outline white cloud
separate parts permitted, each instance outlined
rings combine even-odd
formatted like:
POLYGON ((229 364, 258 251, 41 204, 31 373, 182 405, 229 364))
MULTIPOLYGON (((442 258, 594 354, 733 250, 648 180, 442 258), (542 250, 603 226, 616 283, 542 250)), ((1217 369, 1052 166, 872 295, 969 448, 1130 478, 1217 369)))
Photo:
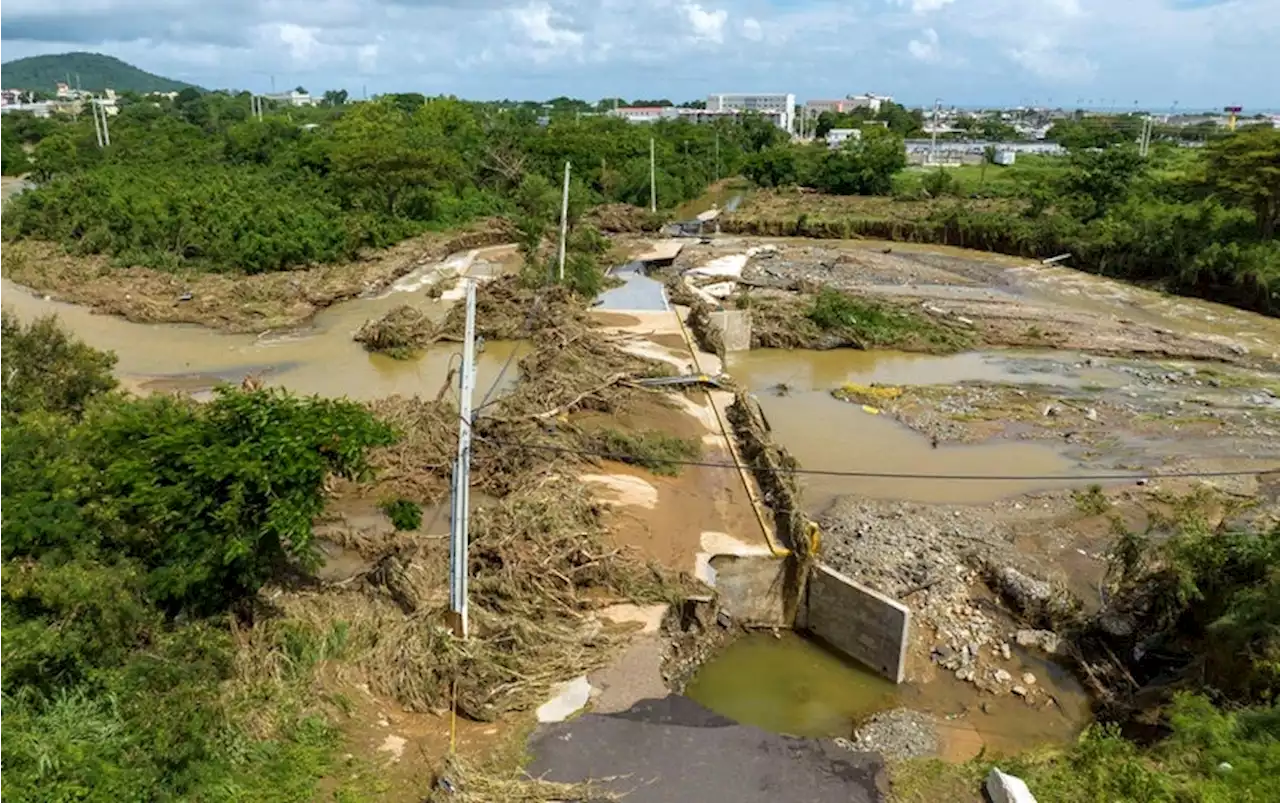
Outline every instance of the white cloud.
POLYGON ((376 72, 379 52, 379 44, 367 44, 359 47, 357 51, 357 60, 358 68, 361 73, 371 73, 376 72))
POLYGON ((1038 77, 1057 82, 1082 82, 1090 80, 1097 74, 1097 65, 1085 55, 1063 50, 1057 46, 1055 42, 1044 33, 1032 37, 1021 47, 1009 48, 1008 53, 1009 57, 1038 77))
POLYGON ((273 75, 277 84, 355 90, 445 92, 473 98, 545 98, 559 95, 693 98, 716 91, 765 86, 807 97, 839 97, 850 91, 878 91, 920 104, 941 96, 958 103, 1114 97, 1165 108, 1176 96, 1184 108, 1238 102, 1255 109, 1276 101, 1268 69, 1280 31, 1280 1, 1240 0, 1189 7, 1187 0, 663 0, 142 0, 9 0, 2 9, 5 59, 71 51, 103 51, 150 71, 210 87, 268 89, 273 75))
POLYGON ((291 59, 296 62, 304 63, 312 59, 319 49, 319 44, 316 37, 318 29, 305 27, 290 23, 278 24, 277 33, 280 41, 287 46, 291 59))
MULTIPOLYGON (((912 13, 918 15, 922 15, 939 10, 956 1, 954 0, 888 0, 888 4, 903 7, 909 7, 912 13)), ((1056 0, 1049 0, 1052 2, 1058 1, 1056 0)))
POLYGON ((908 52, 917 60, 928 63, 937 63, 941 57, 941 52, 938 33, 932 28, 921 30, 921 39, 912 39, 908 44, 908 52))
POLYGON ((691 37, 697 41, 705 41, 719 44, 724 42, 724 28, 728 18, 728 13, 722 9, 711 11, 706 10, 698 3, 687 3, 681 6, 681 11, 689 24, 691 37))
POLYGON ((575 47, 581 45, 584 38, 582 33, 565 28, 558 28, 553 23, 551 6, 545 2, 535 2, 521 8, 511 9, 509 13, 519 29, 529 40, 538 45, 556 48, 563 47, 575 47))

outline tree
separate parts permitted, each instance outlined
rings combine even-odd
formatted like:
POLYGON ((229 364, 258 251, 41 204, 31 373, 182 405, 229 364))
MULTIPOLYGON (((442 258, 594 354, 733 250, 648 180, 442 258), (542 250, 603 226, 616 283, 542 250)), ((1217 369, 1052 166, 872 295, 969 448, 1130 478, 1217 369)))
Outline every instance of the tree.
POLYGON ((6 310, 2 317, 2 335, 3 393, 0 397, 0 407, 7 416, 39 410, 79 416, 90 399, 112 390, 117 384, 111 373, 116 361, 115 353, 99 351, 72 337, 53 315, 39 319, 25 326, 6 310))
POLYGON ((1059 191, 1073 208, 1075 216, 1086 222, 1104 216, 1108 209, 1124 200, 1128 195, 1134 182, 1147 166, 1133 146, 1115 146, 1099 150, 1081 150, 1071 153, 1068 168, 1058 180, 1059 191))
POLYGON ((837 194, 887 195, 891 193, 893 176, 906 166, 906 156, 902 138, 888 129, 876 127, 863 129, 861 138, 849 138, 840 149, 829 152, 819 168, 815 183, 822 190, 837 194))
POLYGON ((1268 240, 1274 237, 1280 224, 1280 130, 1269 126, 1251 126, 1211 142, 1207 148, 1207 181, 1214 190, 1233 202, 1250 207, 1255 213, 1259 236, 1268 240))
POLYGON ((326 90, 323 95, 322 103, 327 106, 340 106, 346 104, 348 97, 348 92, 343 88, 338 90, 326 90))

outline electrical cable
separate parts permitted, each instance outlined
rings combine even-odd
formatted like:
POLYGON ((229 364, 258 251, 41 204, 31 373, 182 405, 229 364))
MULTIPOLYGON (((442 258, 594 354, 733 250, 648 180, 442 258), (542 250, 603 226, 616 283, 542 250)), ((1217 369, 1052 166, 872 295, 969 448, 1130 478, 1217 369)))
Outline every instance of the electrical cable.
MULTIPOLYGON (((751 470, 796 475, 847 477, 853 478, 958 481, 1073 481, 1130 480, 1148 478, 1189 478, 1251 476, 1280 472, 1280 465, 1269 468, 1227 471, 1184 471, 1163 473, 1151 472, 1107 473, 1064 475, 994 475, 928 474, 901 472, 853 471, 800 468, 774 468, 748 465, 743 466, 751 470)), ((627 454, 566 447, 499 441, 485 438, 485 442, 495 446, 554 452, 626 462, 634 458, 627 454)), ((660 460, 663 464, 736 470, 740 467, 733 463, 678 459, 660 460)))

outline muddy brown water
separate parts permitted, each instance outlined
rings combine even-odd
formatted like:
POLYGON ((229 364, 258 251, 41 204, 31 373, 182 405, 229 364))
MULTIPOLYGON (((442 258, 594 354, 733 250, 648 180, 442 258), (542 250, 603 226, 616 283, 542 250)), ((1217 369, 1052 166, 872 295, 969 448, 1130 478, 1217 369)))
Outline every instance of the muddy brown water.
MULTIPOLYGON (((9 281, 3 280, 2 306, 24 320, 55 313, 72 333, 99 349, 114 351, 118 358, 116 373, 128 386, 145 391, 182 391, 198 395, 222 382, 237 382, 247 375, 257 375, 265 384, 283 387, 299 393, 367 400, 398 394, 436 396, 450 368, 458 362, 459 345, 451 343, 429 348, 413 359, 399 360, 366 352, 351 336, 369 319, 379 317, 397 305, 410 304, 427 312, 435 320, 441 320, 452 302, 429 298, 423 281, 411 274, 383 295, 340 303, 320 312, 309 325, 292 331, 262 336, 225 333, 195 325, 134 323, 119 317, 95 314, 85 307, 44 299, 9 281)), ((477 388, 484 393, 497 378, 502 366, 515 351, 516 360, 528 348, 521 343, 488 341, 477 359, 477 388)), ((519 374, 513 363, 503 377, 503 387, 510 387, 519 374)))
POLYGON ((855 728, 876 713, 903 706, 932 715, 937 724, 941 756, 950 760, 964 761, 984 750, 993 755, 1020 753, 1030 747, 1070 742, 1091 718, 1087 694, 1065 669, 1022 653, 1018 657, 1037 677, 1039 684, 1057 701, 1039 709, 1028 707, 1019 697, 980 695, 973 686, 957 680, 948 673, 927 683, 896 685, 839 656, 820 643, 786 630, 775 635, 761 631, 739 638, 704 664, 686 688, 686 695, 715 712, 740 722, 775 732, 804 737, 851 737, 855 728))
POLYGON ((896 384, 948 384, 968 380, 1070 384, 1085 380, 1085 376, 1067 377, 1047 371, 1026 370, 1021 364, 977 352, 944 357, 875 351, 838 350, 825 352, 762 350, 730 355, 726 370, 755 393, 778 442, 787 448, 806 470, 934 475, 1060 477, 1064 479, 952 480, 836 476, 809 474, 800 477, 807 509, 816 514, 836 497, 847 494, 935 503, 985 503, 1031 491, 1080 486, 1084 481, 1069 478, 1083 470, 1061 450, 1042 443, 1003 441, 969 445, 938 445, 888 417, 831 397, 830 391, 845 382, 896 384), (789 390, 781 396, 773 388, 784 382, 789 390))

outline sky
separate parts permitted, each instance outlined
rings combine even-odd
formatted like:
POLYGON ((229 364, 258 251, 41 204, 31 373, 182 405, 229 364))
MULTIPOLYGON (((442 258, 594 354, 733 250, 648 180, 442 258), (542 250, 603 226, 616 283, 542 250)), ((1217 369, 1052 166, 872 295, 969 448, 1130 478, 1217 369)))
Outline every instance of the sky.
POLYGON ((1167 108, 1280 107, 1280 0, 669 0, 6 0, 0 8, 0 59, 81 50, 110 54, 155 73, 205 86, 266 91, 302 86, 313 92, 345 87, 353 96, 406 90, 479 99, 546 99, 554 96, 695 99, 713 92, 793 92, 802 100, 874 92, 914 105, 1019 105, 1167 108))

